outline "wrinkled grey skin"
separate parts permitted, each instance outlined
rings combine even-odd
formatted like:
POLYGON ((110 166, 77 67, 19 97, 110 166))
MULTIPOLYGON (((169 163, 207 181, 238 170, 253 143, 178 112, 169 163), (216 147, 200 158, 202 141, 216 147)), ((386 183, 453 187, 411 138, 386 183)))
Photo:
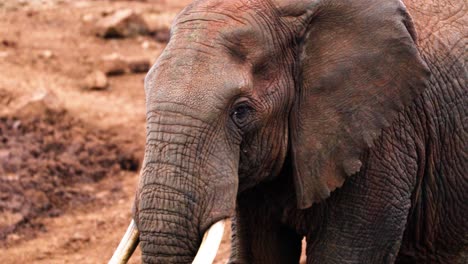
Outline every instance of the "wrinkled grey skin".
POLYGON ((190 263, 195 255, 204 232, 217 220, 233 217, 231 263, 299 263, 302 237, 307 238, 307 263, 453 263, 466 261, 468 200, 466 59, 467 9, 464 1, 405 1, 406 7, 396 0, 308 0, 288 1, 284 0, 234 1, 206 0, 196 1, 179 15, 174 23, 170 42, 146 78, 145 87, 147 98, 147 145, 140 183, 135 202, 134 218, 140 231, 140 241, 144 263, 190 263))

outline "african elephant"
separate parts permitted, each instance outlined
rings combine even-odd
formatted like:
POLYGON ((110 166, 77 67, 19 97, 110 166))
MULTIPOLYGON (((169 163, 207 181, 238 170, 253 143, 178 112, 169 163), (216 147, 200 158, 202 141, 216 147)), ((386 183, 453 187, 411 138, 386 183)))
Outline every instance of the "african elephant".
POLYGON ((145 155, 133 211, 133 246, 140 241, 143 263, 190 263, 194 259, 205 232, 220 220, 232 218, 232 251, 229 263, 298 263, 301 251, 301 239, 306 238, 307 263, 393 263, 464 262, 468 247, 467 78, 466 62, 467 6, 465 1, 412 0, 405 3, 397 0, 198 0, 187 7, 176 19, 172 26, 170 42, 146 77, 147 138, 145 155))

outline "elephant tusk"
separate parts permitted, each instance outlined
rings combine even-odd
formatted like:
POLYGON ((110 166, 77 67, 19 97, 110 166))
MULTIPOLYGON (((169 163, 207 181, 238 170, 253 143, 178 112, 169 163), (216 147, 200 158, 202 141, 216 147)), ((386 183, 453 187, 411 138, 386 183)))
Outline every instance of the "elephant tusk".
POLYGON ((213 263, 215 257, 221 242, 224 233, 225 225, 226 220, 221 220, 212 225, 205 233, 200 247, 195 258, 191 264, 202 264, 213 263))
POLYGON ((132 220, 127 229, 127 230, 118 246, 108 264, 126 264, 129 259, 133 253, 137 246, 139 242, 139 232, 133 219, 132 220))

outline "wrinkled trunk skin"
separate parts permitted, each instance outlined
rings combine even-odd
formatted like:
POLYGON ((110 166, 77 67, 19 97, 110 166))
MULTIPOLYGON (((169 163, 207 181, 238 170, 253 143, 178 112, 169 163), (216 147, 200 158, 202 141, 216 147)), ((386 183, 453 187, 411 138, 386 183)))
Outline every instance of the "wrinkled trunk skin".
POLYGON ((154 185, 146 185, 141 192, 141 196, 139 216, 140 243, 143 263, 190 263, 195 255, 199 244, 200 235, 198 231, 198 221, 193 213, 195 206, 194 201, 187 201, 185 195, 180 191, 174 190, 170 187, 154 185))
POLYGON ((217 145, 220 140, 214 140, 214 144, 202 139, 207 130, 197 121, 188 117, 181 117, 178 112, 176 118, 173 112, 159 110, 149 114, 147 142, 145 156, 138 194, 136 200, 134 218, 140 232, 140 242, 143 263, 191 263, 197 252, 204 233, 212 224, 233 214, 237 189, 237 181, 228 179, 237 179, 234 168, 227 158, 220 151, 216 152, 216 157, 207 150, 225 148, 225 146, 217 145), (218 158, 225 159, 222 163, 218 158))

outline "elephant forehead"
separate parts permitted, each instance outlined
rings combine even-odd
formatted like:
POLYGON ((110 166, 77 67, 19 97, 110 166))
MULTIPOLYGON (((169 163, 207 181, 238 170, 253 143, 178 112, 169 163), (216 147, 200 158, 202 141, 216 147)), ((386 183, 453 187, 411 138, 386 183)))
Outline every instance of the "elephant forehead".
POLYGON ((272 3, 279 12, 281 16, 291 16, 295 17, 303 15, 306 12, 310 10, 315 6, 319 4, 320 1, 314 0, 271 0, 272 3))
POLYGON ((266 4, 269 1, 221 0, 205 0, 201 1, 196 1, 179 14, 175 20, 172 30, 175 35, 180 30, 186 30, 190 31, 191 35, 194 39, 202 37, 212 36, 213 33, 222 36, 235 36, 236 38, 255 37, 261 37, 263 32, 270 29, 263 24, 272 23, 275 12, 274 6, 266 4))
POLYGON ((266 1, 250 0, 197 0, 192 3, 186 10, 191 10, 196 8, 200 9, 213 10, 235 10, 240 11, 248 9, 255 7, 260 8, 265 6, 266 1))
MULTIPOLYGON (((185 11, 177 18, 172 30, 172 36, 168 47, 186 53, 181 50, 203 51, 191 57, 208 55, 218 57, 226 54, 230 57, 231 61, 241 64, 246 63, 251 65, 262 64, 263 61, 272 59, 276 54, 281 52, 281 45, 289 41, 286 28, 282 28, 278 19, 273 15, 274 11, 263 8, 249 6, 241 4, 220 4, 217 9, 191 8, 185 11), (280 26, 282 30, 277 30, 280 26)), ((188 62, 180 58, 182 64, 188 62)))
MULTIPOLYGON (((159 102, 171 102, 186 105, 186 106, 203 112, 216 110, 225 108, 231 98, 239 94, 244 90, 251 88, 251 83, 250 76, 243 71, 241 66, 230 62, 226 59, 219 59, 214 61, 207 57, 199 56, 199 54, 181 54, 179 53, 166 60, 158 62, 148 74, 145 83, 146 94, 150 105, 155 105, 159 102)), ((172 53, 168 49, 167 53, 172 53)))
POLYGON ((195 1, 190 5, 185 8, 175 19, 175 24, 181 24, 192 21, 198 18, 203 21, 204 20, 209 20, 222 22, 226 22, 226 20, 242 22, 243 18, 252 8, 244 3, 247 1, 235 1, 227 0, 229 1, 217 0, 202 0, 200 1, 195 1))

